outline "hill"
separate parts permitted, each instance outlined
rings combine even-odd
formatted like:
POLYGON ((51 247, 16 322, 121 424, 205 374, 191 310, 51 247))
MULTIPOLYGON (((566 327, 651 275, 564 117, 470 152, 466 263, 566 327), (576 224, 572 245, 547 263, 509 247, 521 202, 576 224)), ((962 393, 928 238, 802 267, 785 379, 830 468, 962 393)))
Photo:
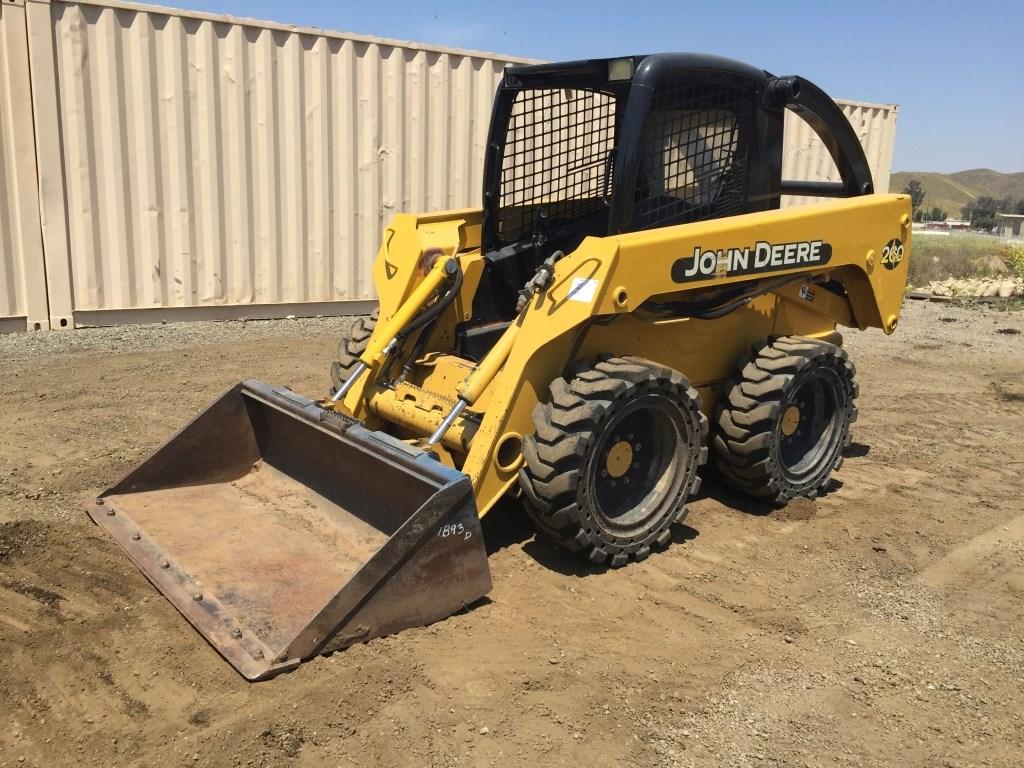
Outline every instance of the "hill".
POLYGON ((923 206, 927 211, 936 206, 952 217, 959 217, 962 207, 972 200, 984 196, 1000 199, 1011 197, 1018 201, 1024 199, 1024 172, 1008 174, 988 169, 972 169, 949 174, 930 172, 896 172, 891 175, 889 190, 893 192, 901 192, 910 180, 917 179, 926 191, 923 206))

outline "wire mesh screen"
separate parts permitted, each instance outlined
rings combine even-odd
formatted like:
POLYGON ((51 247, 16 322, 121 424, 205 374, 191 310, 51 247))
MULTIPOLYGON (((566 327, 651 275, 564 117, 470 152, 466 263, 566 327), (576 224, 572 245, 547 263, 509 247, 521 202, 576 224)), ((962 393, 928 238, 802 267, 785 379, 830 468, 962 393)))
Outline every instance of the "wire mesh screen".
POLYGON ((746 173, 746 151, 741 145, 742 112, 750 97, 745 90, 726 84, 683 81, 659 90, 655 95, 642 140, 641 160, 633 214, 633 227, 639 229, 721 217, 743 212, 745 207, 746 173))
POLYGON ((605 208, 605 196, 610 193, 611 152, 615 144, 615 97, 606 93, 582 89, 527 89, 517 93, 511 113, 502 164, 498 220, 499 238, 506 243, 515 242, 536 231, 539 216, 547 227, 578 220, 605 208))

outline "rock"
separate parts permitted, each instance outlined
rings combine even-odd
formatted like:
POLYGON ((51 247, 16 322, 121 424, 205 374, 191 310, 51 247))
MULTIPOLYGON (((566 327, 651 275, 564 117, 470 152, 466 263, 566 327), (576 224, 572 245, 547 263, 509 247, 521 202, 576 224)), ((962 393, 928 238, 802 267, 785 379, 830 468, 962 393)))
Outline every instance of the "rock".
POLYGON ((490 730, 488 727, 484 726, 479 729, 479 734, 481 735, 485 735, 489 734, 490 730))
POLYGON ((993 281, 989 281, 984 284, 984 288, 983 297, 994 297, 998 295, 1000 290, 1000 283, 993 281))
POLYGON ((1001 274, 1005 274, 1009 271, 1008 266, 1004 260, 998 254, 991 254, 979 261, 976 266, 984 273, 997 275, 1001 274))
POLYGON ((1008 298, 1013 296, 1016 287, 1014 279, 1006 279, 1001 282, 998 287, 998 296, 1001 298, 1008 298))

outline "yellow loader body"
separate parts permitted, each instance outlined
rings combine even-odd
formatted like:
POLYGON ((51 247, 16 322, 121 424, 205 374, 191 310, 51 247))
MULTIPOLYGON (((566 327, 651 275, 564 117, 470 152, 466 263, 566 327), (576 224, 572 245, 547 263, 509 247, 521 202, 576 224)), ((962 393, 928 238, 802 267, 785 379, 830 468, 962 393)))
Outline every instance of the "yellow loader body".
POLYGON ((718 481, 772 505, 825 492, 849 442, 859 386, 836 326, 895 331, 904 291, 911 244, 911 202, 907 195, 877 195, 857 135, 834 102, 803 77, 778 77, 739 62, 698 54, 661 54, 508 68, 498 89, 484 159, 484 194, 481 209, 397 215, 385 230, 373 270, 380 309, 355 323, 331 368, 330 396, 316 400, 251 379, 234 387, 89 506, 89 513, 206 639, 248 680, 268 678, 318 654, 441 619, 479 600, 492 587, 480 520, 504 497, 516 494, 541 534, 601 566, 617 568, 668 546, 713 452, 718 481), (840 182, 781 179, 784 111, 805 119, 830 150, 840 182), (842 198, 801 207, 781 208, 784 195, 842 198))
MULTIPOLYGON (((442 460, 470 476, 481 517, 515 484, 523 460, 520 448, 523 436, 532 432, 531 414, 551 380, 580 361, 615 352, 651 359, 685 373, 699 391, 706 415, 713 415, 721 389, 752 342, 771 336, 833 337, 838 324, 859 329, 879 328, 888 334, 895 331, 905 290, 911 242, 910 196, 893 194, 860 197, 608 237, 586 238, 577 250, 558 261, 552 284, 505 333, 516 340, 482 362, 496 371, 472 405, 444 436, 442 460), (795 279, 751 301, 747 306, 716 320, 662 319, 643 310, 645 302, 749 280, 752 274, 795 279), (673 267, 697 252, 715 254, 713 271, 682 283, 672 281, 673 267), (758 243, 783 246, 773 265, 769 250, 765 272, 735 271, 735 252, 746 248, 748 269, 754 268, 758 243), (786 259, 785 244, 818 243, 829 245, 832 254, 825 263, 797 262, 796 247, 786 259), (845 298, 815 286, 822 278, 845 286, 845 298), (886 251, 895 240, 902 245, 900 258, 886 251)), ((374 335, 382 340, 395 334, 387 323, 420 281, 425 254, 437 253, 456 258, 467 277, 458 298, 435 332, 436 350, 424 357, 414 379, 393 387, 376 384, 372 373, 356 384, 334 408, 364 421, 373 428, 392 428, 411 439, 433 433, 453 404, 455 390, 475 368, 472 362, 445 354, 457 323, 471 318, 481 264, 479 209, 395 217, 386 231, 374 267, 381 316, 374 335)))

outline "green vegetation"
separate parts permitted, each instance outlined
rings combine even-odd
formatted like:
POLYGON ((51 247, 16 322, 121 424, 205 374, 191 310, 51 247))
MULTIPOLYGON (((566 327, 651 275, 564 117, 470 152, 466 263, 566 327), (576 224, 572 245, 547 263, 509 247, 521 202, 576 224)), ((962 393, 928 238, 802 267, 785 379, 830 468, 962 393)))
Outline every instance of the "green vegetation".
POLYGON ((916 220, 925 196, 925 191, 920 181, 916 179, 910 179, 902 191, 911 197, 912 210, 916 220))
MULTIPOLYGON (((911 182, 916 181, 923 191, 923 199, 915 204, 915 213, 920 211, 920 218, 936 219, 931 214, 937 209, 951 218, 965 218, 965 208, 969 217, 977 207, 1005 212, 1024 211, 1024 172, 1007 174, 987 169, 974 169, 951 174, 924 172, 901 172, 892 174, 889 189, 895 191, 906 191, 911 182)), ((986 215, 983 209, 979 213, 982 217, 986 215)))
POLYGON ((915 287, 921 287, 948 277, 959 278, 980 278, 1007 275, 1014 271, 1024 278, 1024 246, 1008 246, 1005 241, 987 235, 954 233, 948 236, 935 236, 921 235, 913 238, 909 268, 908 283, 915 287))
POLYGON ((1024 213, 1024 200, 1018 202, 1011 197, 998 200, 989 196, 981 196, 976 200, 972 201, 961 209, 961 217, 970 221, 975 228, 989 230, 996 225, 996 212, 1013 213, 1024 213))
POLYGON ((1024 244, 1010 244, 1005 246, 1000 250, 999 255, 1016 277, 1024 280, 1024 244))
MULTIPOLYGON (((926 193, 920 181, 912 178, 902 190, 904 194, 909 195, 911 199, 913 218, 914 222, 927 221, 933 221, 942 222, 947 220, 947 214, 940 208, 934 205, 929 212, 922 207, 926 193)), ((992 219, 994 220, 994 211, 992 219)))

